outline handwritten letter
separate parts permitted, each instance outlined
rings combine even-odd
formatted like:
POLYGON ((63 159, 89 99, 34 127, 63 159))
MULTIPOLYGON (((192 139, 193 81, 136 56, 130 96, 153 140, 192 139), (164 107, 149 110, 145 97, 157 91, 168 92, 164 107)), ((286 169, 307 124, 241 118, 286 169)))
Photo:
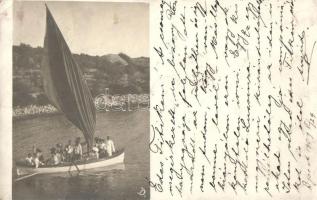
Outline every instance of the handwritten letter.
POLYGON ((152 39, 151 54, 151 135, 150 139, 151 161, 151 176, 149 180, 152 199, 317 199, 316 191, 317 151, 316 147, 317 129, 317 19, 316 14, 317 4, 314 0, 221 0, 198 1, 154 0, 151 4, 151 35, 152 39))

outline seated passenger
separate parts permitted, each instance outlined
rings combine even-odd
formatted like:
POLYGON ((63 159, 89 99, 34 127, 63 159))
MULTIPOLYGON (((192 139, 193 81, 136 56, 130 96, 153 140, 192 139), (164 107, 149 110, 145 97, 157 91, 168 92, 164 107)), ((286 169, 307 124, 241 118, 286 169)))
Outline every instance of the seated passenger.
POLYGON ((56 144, 56 155, 59 162, 60 164, 63 160, 64 162, 63 149, 63 145, 61 144, 56 144))
POLYGON ((36 148, 36 153, 34 154, 38 155, 39 158, 38 158, 40 162, 44 163, 45 161, 42 151, 38 148, 36 148))
POLYGON ((92 149, 93 154, 98 160, 99 158, 99 150, 97 146, 95 145, 92 149))
POLYGON ((78 138, 80 137, 76 138, 76 140, 74 148, 74 160, 81 160, 82 158, 83 150, 82 152, 82 147, 80 143, 80 138, 78 138))
POLYGON ((34 160, 34 164, 35 168, 37 168, 43 165, 44 165, 44 163, 40 161, 40 153, 36 153, 34 160))
POLYGON ((102 139, 100 140, 99 149, 104 150, 106 150, 106 144, 104 139, 102 139))
POLYGON ((56 157, 57 161, 58 164, 62 163, 63 159, 63 157, 61 153, 56 153, 56 157))
POLYGON ((50 149, 51 153, 51 157, 48 162, 49 162, 49 165, 56 165, 60 164, 60 161, 58 157, 56 151, 56 147, 55 149, 54 147, 50 149))
POLYGON ((73 147, 71 141, 72 140, 69 140, 67 145, 66 146, 65 150, 66 156, 66 161, 70 162, 71 160, 72 162, 73 152, 73 147))
POLYGON ((33 166, 34 165, 33 160, 33 158, 30 152, 25 159, 26 165, 29 166, 33 166))
POLYGON ((100 139, 98 147, 99 149, 99 154, 101 158, 106 156, 106 144, 104 139, 100 139))

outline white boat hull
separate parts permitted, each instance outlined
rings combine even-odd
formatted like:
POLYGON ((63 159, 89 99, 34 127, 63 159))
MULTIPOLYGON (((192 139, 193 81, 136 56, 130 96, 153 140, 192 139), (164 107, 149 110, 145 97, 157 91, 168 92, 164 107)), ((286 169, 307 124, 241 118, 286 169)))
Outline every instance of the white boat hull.
MULTIPOLYGON (((49 167, 45 167, 35 168, 29 167, 17 166, 17 174, 18 176, 22 175, 31 174, 40 174, 55 173, 64 172, 77 171, 77 168, 73 165, 69 166, 65 166, 49 167)), ((98 160, 95 162, 77 164, 77 166, 80 171, 98 168, 102 168, 114 165, 123 163, 124 161, 124 152, 122 152, 122 153, 114 157, 107 159, 102 160, 98 160)))

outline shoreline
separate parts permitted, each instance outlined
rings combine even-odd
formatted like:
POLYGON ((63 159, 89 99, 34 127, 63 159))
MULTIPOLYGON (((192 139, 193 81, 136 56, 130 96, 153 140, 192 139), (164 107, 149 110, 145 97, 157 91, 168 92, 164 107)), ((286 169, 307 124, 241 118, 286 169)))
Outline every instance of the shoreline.
POLYGON ((45 113, 37 114, 33 114, 18 116, 12 116, 12 120, 14 121, 27 120, 33 119, 39 117, 48 117, 58 115, 62 115, 62 113, 60 112, 57 112, 53 113, 45 113))
MULTIPOLYGON (((32 114, 17 116, 12 116, 12 119, 13 121, 28 120, 40 117, 49 117, 59 115, 63 115, 63 113, 61 112, 53 112, 49 113, 40 113, 32 114)), ((130 110, 121 110, 117 109, 107 110, 97 110, 97 113, 114 112, 124 112, 141 111, 149 111, 149 107, 143 107, 145 108, 141 108, 130 110)))
MULTIPOLYGON (((109 95, 101 94, 94 98, 94 102, 97 113, 100 112, 127 112, 139 110, 150 110, 150 105, 149 94, 138 94, 116 95, 109 95)), ((51 104, 41 105, 31 104, 21 107, 19 106, 13 107, 13 114, 12 118, 14 121, 18 120, 22 120, 33 119, 39 117, 43 117, 59 115, 63 113, 58 110, 51 104)))

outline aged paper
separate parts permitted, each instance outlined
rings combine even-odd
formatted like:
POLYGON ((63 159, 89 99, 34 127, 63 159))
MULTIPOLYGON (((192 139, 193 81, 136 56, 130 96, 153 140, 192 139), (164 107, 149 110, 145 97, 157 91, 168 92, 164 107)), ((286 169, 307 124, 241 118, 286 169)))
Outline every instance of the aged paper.
POLYGON ((316 101, 317 89, 316 49, 317 33, 316 1, 310 0, 297 1, 293 0, 263 0, 188 1, 159 0, 151 2, 151 96, 151 178, 150 183, 152 199, 316 199, 316 141, 317 111, 316 101))
MULTIPOLYGON (((316 199, 316 144, 317 108, 316 104, 317 88, 316 50, 317 32, 316 28, 317 18, 315 12, 317 5, 316 0, 275 0, 257 1, 237 0, 185 1, 154 0, 150 2, 151 58, 151 129, 149 145, 151 153, 151 176, 149 182, 151 189, 151 199, 306 199, 316 199)), ((12 61, 12 1, 1 1, 0 6, 0 31, 1 95, 0 146, 1 164, 0 199, 11 199, 12 176, 11 153, 11 133, 12 61)))
POLYGON ((6 1, 0 2, 0 43, 1 83, 0 154, 1 158, 0 167, 0 199, 118 199, 151 199, 148 182, 150 169, 149 138, 149 73, 150 69, 149 58, 149 3, 143 0, 119 1, 115 2, 93 1, 86 2, 72 1, 6 1), (84 119, 79 123, 71 121, 76 118, 84 119), (61 101, 54 102, 57 93, 61 101), (70 112, 65 111, 72 107, 78 107, 70 112), (67 119, 67 113, 72 113, 73 117, 67 119), (52 93, 46 92, 53 88, 57 91, 52 93), (91 128, 89 136, 85 126, 91 128), (80 114, 85 108, 88 112, 80 114), (60 102, 69 102, 64 106, 60 102), (69 98, 73 98, 72 104, 69 98))
POLYGON ((12 79, 11 75, 12 71, 12 32, 12 1, 0 1, 0 67, 0 80, 1 84, 0 95, 0 157, 1 161, 0 168, 1 181, 0 182, 0 199, 11 199, 11 189, 12 187, 11 182, 12 178, 11 174, 12 168, 12 153, 11 155, 12 143, 11 135, 12 129, 11 121, 12 111, 11 101, 12 93, 12 79))

